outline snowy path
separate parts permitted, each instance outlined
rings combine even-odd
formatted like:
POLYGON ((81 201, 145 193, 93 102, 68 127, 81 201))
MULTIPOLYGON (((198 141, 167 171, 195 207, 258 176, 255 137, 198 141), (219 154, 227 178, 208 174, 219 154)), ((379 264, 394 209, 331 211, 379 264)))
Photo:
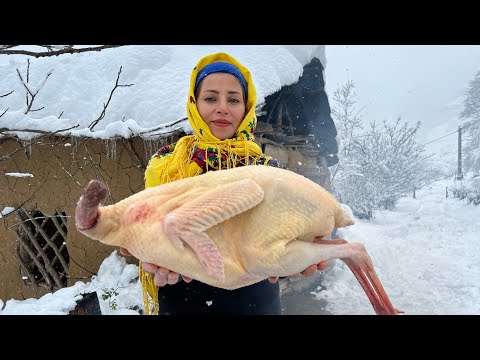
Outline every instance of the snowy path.
MULTIPOLYGON (((364 243, 372 259, 381 280, 395 307, 402 309, 408 314, 480 314, 480 206, 466 205, 465 201, 445 197, 445 187, 451 185, 451 181, 443 180, 417 192, 417 198, 402 198, 395 210, 378 213, 372 221, 359 220, 353 227, 338 230, 338 236, 346 239, 351 242, 356 241, 364 243)), ((336 266, 326 274, 322 284, 328 289, 314 293, 318 299, 328 299, 328 304, 326 309, 334 314, 374 314, 373 310, 366 296, 351 272, 341 261, 337 261, 336 266)))

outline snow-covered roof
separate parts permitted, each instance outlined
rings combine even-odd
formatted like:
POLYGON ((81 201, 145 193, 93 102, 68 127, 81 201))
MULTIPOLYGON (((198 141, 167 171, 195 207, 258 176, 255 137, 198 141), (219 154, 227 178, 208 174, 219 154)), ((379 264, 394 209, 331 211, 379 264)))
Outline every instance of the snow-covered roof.
MULTIPOLYGON (((36 58, 19 55, 4 55, 0 62, 0 95, 11 94, 0 98, 0 115, 7 110, 0 118, 0 128, 19 130, 25 129, 52 132, 77 126, 67 132, 74 136, 83 136, 99 138, 126 137, 138 135, 147 136, 182 128, 187 132, 191 130, 187 121, 178 121, 186 118, 186 102, 191 71, 201 57, 216 52, 228 52, 250 69, 257 91, 257 105, 262 104, 267 96, 276 92, 283 86, 295 83, 302 76, 303 66, 316 57, 326 66, 324 45, 235 45, 227 46, 195 45, 148 45, 143 46, 126 46, 108 49, 98 52, 89 52, 51 57, 36 58), (114 91, 105 115, 90 132, 89 125, 100 116, 116 82, 120 66, 122 70, 118 85, 132 85, 118 88, 114 91), (34 94, 38 91, 31 108, 39 111, 31 111, 26 114, 26 88, 20 79, 19 73, 26 84, 27 77, 27 61, 29 59, 28 90, 34 94)), ((39 133, 22 131, 14 133, 22 139, 34 138, 39 133)))

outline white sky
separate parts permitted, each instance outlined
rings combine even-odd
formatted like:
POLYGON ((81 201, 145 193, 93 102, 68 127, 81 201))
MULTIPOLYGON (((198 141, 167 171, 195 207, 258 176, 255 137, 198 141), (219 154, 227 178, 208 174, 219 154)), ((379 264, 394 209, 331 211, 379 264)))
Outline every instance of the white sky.
MULTIPOLYGON (((0 99, 0 114, 8 107, 8 111, 0 120, 0 127, 37 129, 53 131, 80 123, 81 129, 75 133, 103 138, 117 134, 128 136, 185 117, 185 104, 191 70, 201 56, 218 51, 226 51, 250 68, 257 88, 259 103, 282 86, 295 82, 301 74, 301 68, 316 54, 323 57, 323 46, 133 46, 96 52, 30 60, 30 86, 33 90, 40 85, 48 70, 55 69, 35 99, 34 108, 45 106, 45 110, 23 115, 25 93, 14 69, 26 70, 26 57, 0 57, 0 96, 14 90, 12 95, 0 99), (119 82, 135 86, 117 89, 105 117, 91 134, 86 128, 100 114, 114 84, 120 65, 124 68, 119 82), (63 111, 61 121, 56 117, 63 111)), ((480 314, 479 223, 480 207, 468 206, 457 200, 445 199, 445 186, 452 186, 451 181, 442 181, 417 192, 417 199, 402 199, 394 212, 379 213, 373 221, 358 221, 356 225, 339 233, 347 239, 365 243, 383 283, 395 306, 411 314, 480 314)), ((367 105, 364 118, 366 122, 374 120, 393 120, 399 115, 411 124, 419 120, 424 123, 421 135, 426 143, 456 129, 464 89, 480 66, 480 46, 330 46, 326 48, 326 74, 327 92, 331 98, 336 85, 350 79, 356 82, 359 105, 367 105)), ((90 283, 80 283, 38 299, 19 301, 2 299, 0 306, 6 305, 1 314, 64 314, 73 309, 80 293, 108 288, 118 288, 119 313, 136 314, 129 306, 142 304, 140 286, 128 282, 136 276, 136 266, 127 264, 114 252, 103 264, 97 277, 90 283)), ((373 310, 352 274, 338 262, 325 278, 327 290, 314 295, 328 300, 327 310, 336 314, 371 314, 373 310)), ((440 155, 439 161, 455 166, 457 136, 453 135, 426 148, 440 155)), ((103 314, 113 313, 109 306, 101 301, 103 314)), ((4 215, 11 210, 7 203, 0 210, 4 215)), ((12 176, 24 176, 12 170, 12 176)))
MULTIPOLYGON (((394 306, 405 311, 406 315, 480 314, 480 241, 480 222, 473 220, 480 218, 480 206, 467 205, 458 199, 445 198, 445 186, 452 186, 451 181, 443 180, 417 192, 415 198, 402 198, 394 211, 377 212, 373 221, 357 220, 355 225, 338 231, 338 235, 352 242, 357 241, 364 244, 371 257, 381 281, 394 306)), ((81 299, 81 293, 98 291, 101 310, 104 315, 117 314, 137 314, 131 307, 143 308, 141 287, 138 282, 129 283, 137 277, 138 266, 126 264, 125 259, 114 251, 102 264, 97 277, 87 283, 78 281, 75 285, 46 295, 39 299, 29 299, 21 301, 0 299, 0 314, 66 314, 75 308, 75 300, 81 299), (119 296, 114 297, 118 305, 117 310, 113 310, 101 297, 104 289, 118 289, 119 296)), ((372 315, 374 311, 365 294, 350 270, 338 259, 326 273, 321 283, 326 289, 313 292, 310 297, 320 299, 317 313, 372 315), (323 299, 327 304, 325 308, 323 299)))
MULTIPOLYGON (((480 45, 327 45, 326 50, 326 87, 331 99, 336 88, 348 80, 355 82, 359 109, 366 104, 363 114, 365 122, 395 121, 398 116, 412 125, 419 121, 423 122, 418 137, 420 143, 426 143, 454 131, 461 125, 458 116, 463 109, 463 95, 468 83, 480 69, 480 45)), ((457 137, 452 135, 427 145, 426 150, 430 153, 437 153, 444 157, 456 153, 457 137)))

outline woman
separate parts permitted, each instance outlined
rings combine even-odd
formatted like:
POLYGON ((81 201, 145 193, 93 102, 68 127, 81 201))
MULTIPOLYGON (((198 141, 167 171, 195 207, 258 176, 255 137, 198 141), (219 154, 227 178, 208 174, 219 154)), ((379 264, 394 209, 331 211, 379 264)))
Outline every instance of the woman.
MULTIPOLYGON (((254 141, 253 134, 257 120, 255 115, 256 91, 249 70, 228 54, 224 53, 217 53, 203 57, 192 71, 187 104, 188 118, 195 134, 183 137, 176 143, 160 149, 150 160, 145 173, 145 187, 150 187, 216 170, 249 165, 263 165, 278 166, 278 162, 265 155, 254 141)), ((145 308, 147 313, 171 314, 183 315, 193 314, 243 315, 250 314, 277 315, 281 313, 278 279, 273 277, 255 284, 234 290, 224 290, 182 276, 184 281, 179 281, 181 275, 148 263, 143 263, 139 268, 141 282, 144 290, 145 308)), ((312 276, 317 269, 326 269, 326 261, 302 271, 303 276, 312 276)), ((128 254, 127 249, 121 249, 122 254, 128 254)))

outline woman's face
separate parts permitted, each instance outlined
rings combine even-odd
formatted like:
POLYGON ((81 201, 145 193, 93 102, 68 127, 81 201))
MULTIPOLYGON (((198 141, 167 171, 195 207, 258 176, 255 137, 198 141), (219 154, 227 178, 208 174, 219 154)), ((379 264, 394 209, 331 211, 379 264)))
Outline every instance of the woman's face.
POLYGON ((227 73, 214 73, 205 77, 199 85, 196 104, 200 115, 204 121, 209 127, 212 134, 219 139, 223 140, 234 137, 237 130, 245 115, 246 109, 244 98, 243 88, 240 82, 234 75, 227 73))

